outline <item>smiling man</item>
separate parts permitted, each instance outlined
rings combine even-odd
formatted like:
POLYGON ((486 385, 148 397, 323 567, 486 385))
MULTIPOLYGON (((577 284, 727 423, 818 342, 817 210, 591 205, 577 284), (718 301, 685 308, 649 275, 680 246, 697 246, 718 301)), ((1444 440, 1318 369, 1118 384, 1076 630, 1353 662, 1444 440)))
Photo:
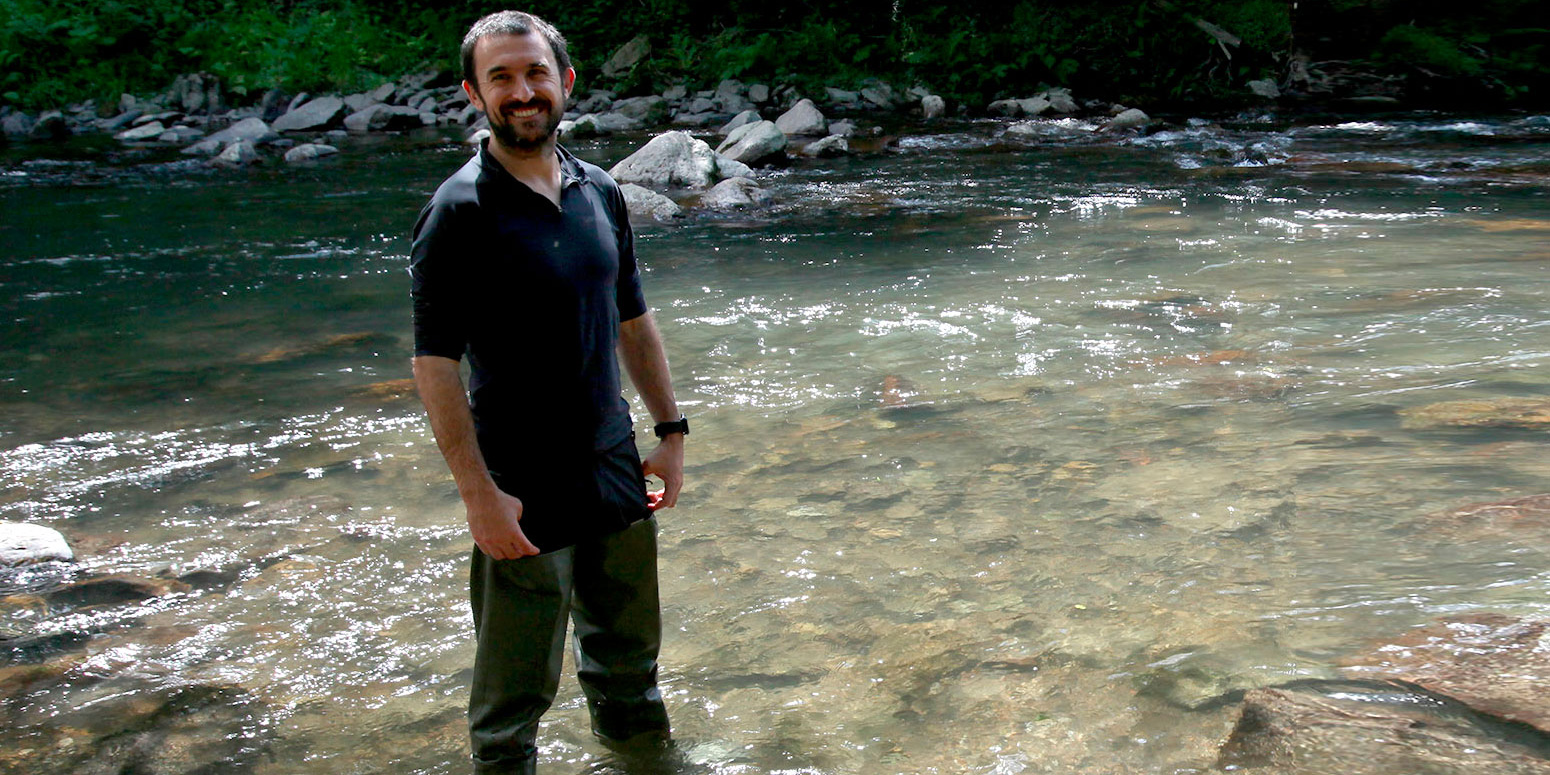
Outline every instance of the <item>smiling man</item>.
POLYGON ((468 715, 475 773, 534 773, 537 727, 557 691, 568 620, 573 623, 578 678, 588 699, 593 732, 606 743, 629 750, 658 747, 668 739, 668 718, 657 684, 660 631, 654 510, 675 506, 681 487, 686 422, 677 409, 662 341, 644 300, 625 203, 617 184, 602 169, 577 159, 557 144, 557 130, 575 80, 564 38, 551 25, 529 14, 506 11, 478 20, 462 41, 463 89, 488 119, 492 134, 474 157, 440 186, 415 225, 411 269, 415 339, 414 376, 438 444, 458 487, 473 543, 470 583, 477 649, 468 715), (637 452, 628 404, 621 396, 620 361, 654 419, 658 445, 643 461, 637 452), (472 378, 466 391, 459 366, 466 353, 472 378), (662 479, 662 491, 647 494, 646 475, 662 479))

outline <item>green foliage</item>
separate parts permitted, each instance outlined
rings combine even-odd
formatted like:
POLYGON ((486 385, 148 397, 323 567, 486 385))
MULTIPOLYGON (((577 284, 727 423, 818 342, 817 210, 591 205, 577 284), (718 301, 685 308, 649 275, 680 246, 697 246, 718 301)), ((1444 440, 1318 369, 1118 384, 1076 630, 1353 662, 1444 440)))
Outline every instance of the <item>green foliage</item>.
POLYGON ((1483 64, 1481 58, 1465 53, 1457 42, 1434 32, 1407 24, 1393 27, 1378 44, 1377 59, 1385 64, 1415 66, 1429 69, 1443 75, 1456 76, 1472 76, 1480 74, 1483 64))
MULTIPOLYGON (((1135 103, 1241 95, 1247 79, 1282 76, 1292 53, 1359 63, 1400 73, 1424 72, 1494 84, 1507 96, 1550 93, 1546 30, 1511 27, 1532 16, 1543 0, 1481 0, 1465 5, 1439 0, 1091 0, 1060 4, 1045 0, 804 0, 790 4, 753 0, 532 0, 519 6, 554 22, 567 35, 583 88, 610 87, 635 94, 679 83, 703 89, 725 78, 791 84, 813 94, 823 86, 855 87, 874 77, 902 85, 923 84, 951 99, 979 106, 997 97, 1025 97, 1046 86, 1070 86, 1076 93, 1135 103), (602 83, 601 66, 617 47, 645 31, 655 48, 649 64, 618 83, 602 83), (1242 41, 1226 47, 1198 24, 1209 21, 1242 41)), ((429 65, 456 70, 456 45, 472 20, 497 7, 475 0, 279 0, 253 4, 232 0, 0 0, 0 100, 30 108, 51 107, 92 97, 115 99, 120 92, 147 94, 163 89, 181 72, 218 74, 231 92, 254 100, 265 89, 352 92, 429 65)))

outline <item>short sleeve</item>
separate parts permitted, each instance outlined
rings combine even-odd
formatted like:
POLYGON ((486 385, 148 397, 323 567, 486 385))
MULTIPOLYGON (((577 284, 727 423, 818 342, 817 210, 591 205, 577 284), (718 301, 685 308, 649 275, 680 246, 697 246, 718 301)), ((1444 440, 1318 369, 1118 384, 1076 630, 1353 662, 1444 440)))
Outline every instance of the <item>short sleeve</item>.
POLYGON ((466 302, 459 290, 457 269, 464 254, 462 243, 467 231, 458 227, 456 213, 452 207, 433 199, 421 212, 413 233, 410 268, 415 356, 431 355, 460 360, 467 347, 467 338, 462 310, 466 302))
POLYGON ((629 218, 628 209, 619 186, 610 180, 611 185, 607 187, 608 199, 618 241, 619 266, 616 281, 616 302, 621 322, 639 317, 648 311, 642 287, 639 269, 634 248, 633 232, 629 218))

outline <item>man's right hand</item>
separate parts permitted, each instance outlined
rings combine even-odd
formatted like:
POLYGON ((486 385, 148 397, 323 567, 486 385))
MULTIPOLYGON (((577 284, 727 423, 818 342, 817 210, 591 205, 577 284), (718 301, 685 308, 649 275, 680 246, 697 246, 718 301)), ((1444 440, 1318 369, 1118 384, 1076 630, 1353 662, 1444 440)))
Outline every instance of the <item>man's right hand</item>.
POLYGON ((539 554, 540 550, 527 539, 519 524, 523 511, 523 504, 519 499, 497 489, 492 495, 467 504, 467 519, 471 535, 478 548, 493 559, 506 560, 539 554))

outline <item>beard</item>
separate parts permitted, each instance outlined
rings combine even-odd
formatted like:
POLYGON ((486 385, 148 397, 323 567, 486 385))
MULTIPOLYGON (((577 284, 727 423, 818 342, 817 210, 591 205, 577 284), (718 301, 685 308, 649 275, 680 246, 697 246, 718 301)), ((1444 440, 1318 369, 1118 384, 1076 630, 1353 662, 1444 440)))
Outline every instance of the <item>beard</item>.
MULTIPOLYGON (((533 104, 529 103, 525 105, 509 105, 490 118, 489 123, 492 137, 502 146, 514 151, 533 151, 553 140, 563 117, 563 107, 559 108, 551 104, 544 106, 546 110, 535 118, 541 118, 542 122, 536 131, 524 132, 514 121, 508 118, 508 113, 533 104)), ((535 119, 523 119, 524 123, 535 119)))

